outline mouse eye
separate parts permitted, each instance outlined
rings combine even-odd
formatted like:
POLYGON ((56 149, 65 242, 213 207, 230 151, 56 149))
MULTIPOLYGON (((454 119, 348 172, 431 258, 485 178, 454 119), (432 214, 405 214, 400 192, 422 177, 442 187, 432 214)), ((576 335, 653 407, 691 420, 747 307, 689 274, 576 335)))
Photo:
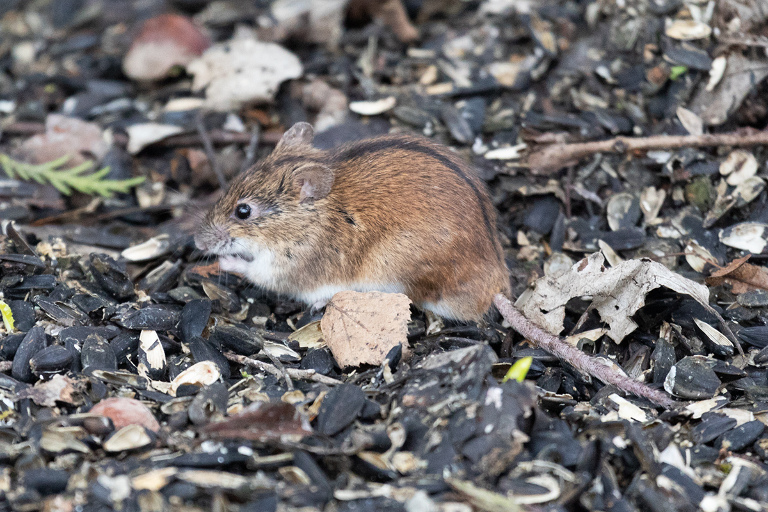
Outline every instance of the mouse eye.
POLYGON ((236 206, 234 212, 236 217, 241 220, 247 220, 251 215, 252 210, 250 206, 246 204, 242 203, 236 206))

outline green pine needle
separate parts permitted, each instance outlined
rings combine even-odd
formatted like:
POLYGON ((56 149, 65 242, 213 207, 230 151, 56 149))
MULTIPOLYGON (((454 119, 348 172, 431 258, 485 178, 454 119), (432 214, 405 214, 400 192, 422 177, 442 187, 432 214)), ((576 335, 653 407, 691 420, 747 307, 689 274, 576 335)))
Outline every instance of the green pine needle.
POLYGON ((36 165, 23 163, 13 159, 6 154, 0 153, 0 166, 11 179, 17 178, 28 181, 33 180, 42 184, 50 184, 64 195, 70 195, 73 190, 89 195, 99 195, 103 197, 110 197, 115 193, 126 193, 146 180, 143 176, 123 180, 104 179, 110 169, 106 167, 88 174, 84 174, 93 169, 93 162, 87 161, 77 166, 67 169, 62 167, 69 160, 70 156, 65 156, 46 163, 36 165))

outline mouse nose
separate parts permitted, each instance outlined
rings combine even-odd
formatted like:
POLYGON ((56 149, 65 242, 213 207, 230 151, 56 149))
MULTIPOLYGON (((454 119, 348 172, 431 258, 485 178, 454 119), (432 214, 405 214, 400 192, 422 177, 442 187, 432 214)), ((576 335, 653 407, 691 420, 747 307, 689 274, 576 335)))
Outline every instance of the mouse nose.
POLYGON ((224 245, 229 238, 229 234, 227 230, 220 226, 205 226, 198 231, 194 236, 195 245, 201 250, 205 252, 215 252, 215 248, 224 245))
POLYGON ((206 244, 206 242, 205 238, 202 233, 195 233, 195 247, 196 247, 202 251, 207 251, 208 249, 208 244, 206 244))
POLYGON ((206 238, 204 232, 199 232, 194 235, 194 239, 195 245, 199 250, 203 251, 207 251, 209 250, 206 238))

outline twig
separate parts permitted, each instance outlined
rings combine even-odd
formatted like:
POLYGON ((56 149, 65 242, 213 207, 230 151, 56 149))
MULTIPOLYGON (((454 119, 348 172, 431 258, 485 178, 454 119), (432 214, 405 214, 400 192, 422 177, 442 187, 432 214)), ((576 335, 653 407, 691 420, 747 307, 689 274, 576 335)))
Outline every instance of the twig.
POLYGON ((82 207, 68 210, 58 214, 38 219, 28 225, 36 227, 59 222, 74 222, 87 215, 91 217, 94 213, 103 202, 101 198, 93 198, 88 204, 82 207))
POLYGON ((29 226, 37 227, 45 225, 79 221, 85 224, 92 224, 119 217, 141 213, 154 213, 171 211, 176 207, 172 204, 164 204, 160 205, 143 207, 132 207, 122 208, 110 211, 97 215, 89 215, 94 213, 86 207, 76 209, 63 212, 62 213, 38 219, 29 223, 29 226))
MULTIPOLYGON (((247 133, 233 132, 215 129, 208 133, 213 144, 217 145, 240 144, 246 144, 250 142, 251 138, 251 134, 247 133)), ((164 147, 181 147, 198 145, 202 143, 200 136, 195 134, 181 134, 168 137, 154 144, 164 147)), ((265 132, 260 135, 260 143, 270 145, 274 145, 282 138, 282 133, 274 132, 265 132)))
POLYGON ((675 401, 662 392, 630 378, 615 371, 576 348, 566 343, 558 337, 547 332, 529 320, 501 293, 494 296, 494 304, 513 329, 535 343, 541 348, 567 362, 577 369, 595 377, 607 384, 611 384, 624 391, 647 399, 660 406, 667 407, 674 405, 675 401))
POLYGON ((248 145, 246 149, 246 155, 244 160, 241 166, 240 173, 244 172, 254 163, 256 155, 256 151, 258 147, 260 140, 260 126, 257 124, 253 126, 251 133, 251 138, 248 145))
POLYGON ((196 116, 196 127, 212 169, 218 180, 221 189, 225 191, 228 187, 227 182, 221 170, 213 148, 213 144, 205 128, 203 120, 203 112, 201 109, 196 116))
MULTIPOLYGON (((278 378, 282 378, 283 374, 273 365, 231 352, 225 352, 224 355, 228 360, 241 364, 245 366, 249 366, 270 374, 278 378)), ((343 382, 318 373, 314 370, 304 370, 300 369, 286 368, 285 371, 291 378, 299 380, 307 380, 329 385, 341 385, 343 382)))
POLYGON ((741 33, 737 36, 726 34, 721 34, 716 36, 719 43, 728 45, 747 46, 755 46, 768 48, 768 38, 764 36, 752 35, 741 33))
POLYGON ((768 145, 768 132, 745 131, 743 132, 679 136, 660 135, 634 138, 630 137, 619 137, 609 140, 567 144, 556 143, 534 151, 528 156, 528 164, 534 174, 547 174, 576 163, 583 158, 596 153, 625 153, 640 151, 717 146, 737 146, 768 145))
POLYGON ((275 368, 277 368, 286 384, 288 391, 293 391, 294 387, 293 383, 284 366, 279 360, 279 359, 267 350, 264 350, 263 353, 265 353, 272 363, 275 368))

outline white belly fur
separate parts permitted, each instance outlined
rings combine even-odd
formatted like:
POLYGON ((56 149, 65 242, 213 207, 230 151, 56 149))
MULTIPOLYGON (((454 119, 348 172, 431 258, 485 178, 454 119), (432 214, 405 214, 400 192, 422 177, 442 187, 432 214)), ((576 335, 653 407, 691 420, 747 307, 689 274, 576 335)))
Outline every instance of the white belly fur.
POLYGON ((399 283, 378 283, 359 282, 342 285, 327 285, 321 286, 312 290, 297 294, 297 298, 302 301, 309 304, 323 304, 327 302, 337 293, 341 291, 350 290, 361 292, 376 291, 391 293, 405 293, 405 287, 399 283))

